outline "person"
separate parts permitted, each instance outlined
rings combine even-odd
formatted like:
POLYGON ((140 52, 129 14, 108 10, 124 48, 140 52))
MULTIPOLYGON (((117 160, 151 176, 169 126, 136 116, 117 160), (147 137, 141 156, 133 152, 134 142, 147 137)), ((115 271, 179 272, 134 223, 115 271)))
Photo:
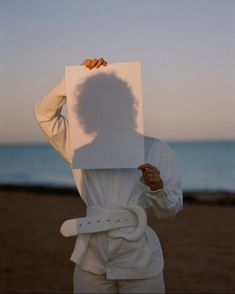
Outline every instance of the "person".
MULTIPOLYGON (((73 278, 73 293, 165 293, 164 266, 164 260, 163 253, 159 238, 148 224, 143 225, 145 216, 148 215, 149 210, 153 210, 156 219, 162 219, 173 218, 183 207, 183 199, 180 174, 174 151, 164 140, 144 135, 145 161, 138 168, 96 169, 71 169, 79 193, 89 213, 95 206, 97 215, 102 219, 103 211, 115 216, 116 211, 120 206, 130 213, 132 207, 137 207, 141 209, 139 219, 138 229, 134 225, 109 230, 101 229, 96 232, 82 233, 78 234, 70 260, 75 263, 73 278)), ((37 101, 34 112, 40 127, 48 140, 59 154, 71 165, 72 157, 70 146, 69 121, 60 113, 66 102, 65 77, 59 83, 37 101)), ((103 58, 86 59, 80 64, 90 70, 97 70, 101 67, 107 66, 107 62, 103 58)), ((119 218, 114 220, 118 222, 119 218)))

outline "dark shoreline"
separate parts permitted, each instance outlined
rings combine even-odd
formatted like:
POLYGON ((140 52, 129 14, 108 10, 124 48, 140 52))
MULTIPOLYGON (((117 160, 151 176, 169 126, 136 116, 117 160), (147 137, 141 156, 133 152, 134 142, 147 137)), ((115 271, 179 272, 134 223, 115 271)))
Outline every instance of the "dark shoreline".
MULTIPOLYGON (((227 191, 183 191, 184 202, 191 203, 202 203, 209 204, 230 205, 235 205, 235 192, 227 191)), ((63 196, 66 195, 66 197, 71 196, 78 196, 78 192, 76 188, 68 187, 45 186, 19 185, 4 184, 0 184, 0 192, 20 192, 27 193, 32 192, 36 194, 34 195, 40 194, 40 196, 50 194, 59 196, 59 195, 63 196)))
POLYGON ((19 192, 35 192, 36 195, 37 193, 44 194, 48 194, 50 193, 60 195, 76 194, 78 193, 76 188, 68 187, 61 187, 51 186, 31 185, 20 185, 4 184, 0 184, 0 191, 2 192, 6 191, 19 192))

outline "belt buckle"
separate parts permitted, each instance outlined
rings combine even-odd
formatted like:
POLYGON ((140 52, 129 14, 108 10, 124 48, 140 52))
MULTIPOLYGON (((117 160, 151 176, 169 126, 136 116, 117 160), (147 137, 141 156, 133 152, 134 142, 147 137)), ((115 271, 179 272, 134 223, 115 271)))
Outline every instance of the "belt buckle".
POLYGON ((109 237, 114 238, 123 238, 129 241, 136 241, 144 234, 146 226, 147 226, 147 218, 145 210, 139 205, 131 205, 129 206, 118 206, 118 208, 125 210, 132 211, 130 212, 134 213, 137 218, 138 222, 138 226, 137 227, 133 232, 129 233, 122 232, 118 229, 119 230, 112 230, 108 232, 109 237))

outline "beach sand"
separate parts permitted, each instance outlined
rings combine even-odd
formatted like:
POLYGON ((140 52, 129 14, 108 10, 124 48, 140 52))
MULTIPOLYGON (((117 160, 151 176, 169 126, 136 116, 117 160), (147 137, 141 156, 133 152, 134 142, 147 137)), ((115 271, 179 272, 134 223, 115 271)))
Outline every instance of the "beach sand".
MULTIPOLYGON (((61 195, 55 191, 32 191, 0 189, 1 208, 0 215, 1 219, 0 236, 1 243, 0 262, 0 293, 72 293, 72 279, 74 263, 69 260, 74 246, 75 237, 65 238, 59 232, 60 226, 65 219, 84 216, 85 212, 85 206, 76 192, 65 192, 61 195)), ((149 224, 157 233, 161 242, 165 258, 165 265, 164 274, 167 293, 235 293, 235 205, 223 203, 190 201, 185 201, 183 210, 177 214, 175 219, 159 220, 150 212, 149 219, 149 224)), ((202 191, 198 198, 203 199, 202 191)), ((220 198, 218 193, 215 197, 220 198)), ((208 196, 211 200, 213 195, 208 196)))

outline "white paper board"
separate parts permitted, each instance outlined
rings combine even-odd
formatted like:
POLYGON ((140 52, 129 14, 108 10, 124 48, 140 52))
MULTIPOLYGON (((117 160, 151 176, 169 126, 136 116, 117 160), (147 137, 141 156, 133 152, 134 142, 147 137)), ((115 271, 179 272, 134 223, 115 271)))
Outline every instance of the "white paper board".
POLYGON ((86 169, 115 168, 135 168, 144 162, 144 149, 143 108, 141 88, 141 75, 139 62, 130 62, 126 63, 121 63, 109 64, 105 67, 90 70, 83 66, 65 66, 67 106, 71 143, 72 159, 72 168, 86 169))

